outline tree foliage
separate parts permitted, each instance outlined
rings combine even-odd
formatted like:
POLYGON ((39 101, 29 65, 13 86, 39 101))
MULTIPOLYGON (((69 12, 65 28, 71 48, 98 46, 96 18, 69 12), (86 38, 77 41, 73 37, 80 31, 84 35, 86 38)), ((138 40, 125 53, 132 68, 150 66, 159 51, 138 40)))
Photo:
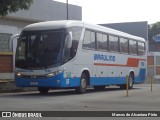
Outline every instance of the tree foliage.
POLYGON ((148 26, 148 39, 151 40, 152 40, 154 35, 160 34, 160 22, 157 22, 148 26))
POLYGON ((4 17, 10 13, 17 12, 19 10, 28 9, 33 2, 33 0, 0 0, 0 16, 4 17))

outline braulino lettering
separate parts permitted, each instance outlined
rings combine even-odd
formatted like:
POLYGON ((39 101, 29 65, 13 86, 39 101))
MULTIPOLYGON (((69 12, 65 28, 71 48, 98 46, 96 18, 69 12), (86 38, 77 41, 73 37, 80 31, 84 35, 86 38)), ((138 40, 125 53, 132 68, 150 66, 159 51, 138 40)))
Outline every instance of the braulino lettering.
POLYGON ((103 60, 108 61, 108 57, 109 56, 105 55, 105 59, 103 60))
POLYGON ((101 60, 105 60, 103 58, 103 55, 101 55, 101 60))
POLYGON ((115 61, 115 56, 113 56, 113 61, 115 61))
POLYGON ((94 60, 97 60, 97 54, 94 54, 94 60))
POLYGON ((109 61, 115 61, 115 56, 109 55, 110 56, 106 55, 98 54, 94 54, 94 60, 98 60, 109 61))
POLYGON ((98 59, 101 60, 101 57, 99 53, 98 55, 98 59))

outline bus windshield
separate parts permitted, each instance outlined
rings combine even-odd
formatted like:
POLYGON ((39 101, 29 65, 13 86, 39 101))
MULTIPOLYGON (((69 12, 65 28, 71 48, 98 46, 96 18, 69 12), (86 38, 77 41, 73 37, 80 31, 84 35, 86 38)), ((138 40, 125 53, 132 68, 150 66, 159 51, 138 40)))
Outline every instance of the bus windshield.
POLYGON ((62 49, 64 44, 65 36, 65 29, 57 29, 59 30, 54 30, 28 31, 23 31, 19 39, 17 47, 16 56, 16 67, 18 67, 24 69, 41 69, 50 67, 57 64, 61 62, 62 56, 62 49))

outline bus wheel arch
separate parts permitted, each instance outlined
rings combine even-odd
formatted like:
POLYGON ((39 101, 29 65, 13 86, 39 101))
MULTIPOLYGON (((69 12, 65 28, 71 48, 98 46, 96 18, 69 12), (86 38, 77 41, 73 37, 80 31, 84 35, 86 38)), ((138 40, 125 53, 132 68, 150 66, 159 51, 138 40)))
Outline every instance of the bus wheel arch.
POLYGON ((80 94, 82 94, 86 93, 87 85, 91 84, 89 83, 90 79, 90 75, 88 70, 84 70, 81 75, 80 82, 80 86, 76 88, 76 92, 80 94))
MULTIPOLYGON (((128 80, 129 84, 128 82, 128 89, 132 89, 133 88, 134 80, 135 76, 134 71, 130 71, 129 73, 128 80)), ((120 85, 121 90, 122 89, 126 89, 126 84, 122 84, 124 85, 120 85)))
POLYGON ((90 74, 88 70, 85 70, 81 73, 84 74, 85 74, 87 78, 87 85, 90 85, 90 74))

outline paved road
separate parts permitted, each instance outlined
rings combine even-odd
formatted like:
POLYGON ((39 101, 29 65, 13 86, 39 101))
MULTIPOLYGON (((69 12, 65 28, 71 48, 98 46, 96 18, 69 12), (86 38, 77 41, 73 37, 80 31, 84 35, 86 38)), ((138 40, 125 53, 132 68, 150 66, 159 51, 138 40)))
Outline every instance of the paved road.
MULTIPOLYGON (((126 97, 126 92, 125 90, 121 90, 117 87, 108 87, 103 91, 96 91, 93 89, 89 89, 86 94, 79 94, 81 95, 75 93, 74 90, 68 90, 50 91, 48 94, 44 95, 39 94, 37 91, 30 92, 12 93, 6 93, 0 94, 0 111, 160 111, 160 85, 158 84, 153 85, 153 90, 151 93, 150 89, 150 85, 148 84, 141 84, 139 85, 135 85, 133 89, 129 91, 129 95, 130 96, 126 97)), ((58 117, 54 119, 63 119, 58 117)), ((69 120, 69 118, 65 118, 67 119, 69 120)), ((126 119, 128 118, 124 118, 124 120, 126 119)), ((142 118, 142 120, 144 119, 146 118, 142 118)), ((95 119, 97 118, 92 118, 95 119)), ((99 118, 102 119, 104 118, 99 118)))

